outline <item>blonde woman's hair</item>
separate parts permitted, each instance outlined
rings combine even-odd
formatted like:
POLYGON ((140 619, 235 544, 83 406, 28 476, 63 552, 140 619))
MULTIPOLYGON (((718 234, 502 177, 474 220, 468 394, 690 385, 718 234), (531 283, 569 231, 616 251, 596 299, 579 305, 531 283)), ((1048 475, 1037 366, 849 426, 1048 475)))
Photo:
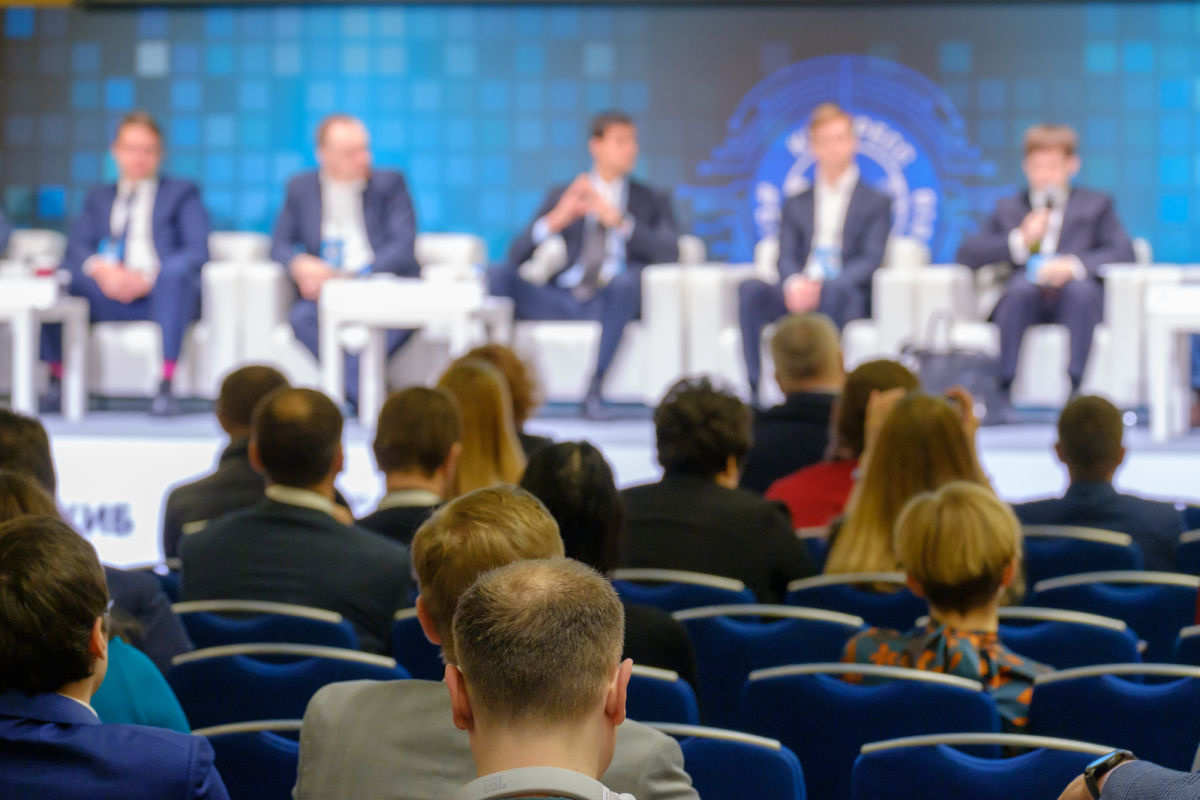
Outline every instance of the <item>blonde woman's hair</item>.
POLYGON ((990 490, 976 483, 955 480, 934 492, 919 493, 903 508, 896 526, 894 540, 895 551, 908 574, 920 585, 931 607, 964 614, 985 606, 997 597, 1007 568, 1021 557, 1023 532, 1014 512, 990 490))
POLYGON ((883 424, 867 465, 848 501, 844 522, 829 553, 825 573, 877 572, 898 571, 901 564, 892 543, 893 529, 903 507, 916 494, 935 490, 952 481, 964 480, 987 486, 987 481, 964 431, 958 414, 945 399, 921 393, 911 393, 896 403, 883 424))
POLYGON ((474 490, 503 483, 516 484, 524 471, 525 460, 512 418, 511 401, 504 375, 491 364, 480 359, 462 358, 452 363, 440 378, 436 388, 447 390, 457 402, 461 419, 461 451, 449 495, 455 497, 474 490))

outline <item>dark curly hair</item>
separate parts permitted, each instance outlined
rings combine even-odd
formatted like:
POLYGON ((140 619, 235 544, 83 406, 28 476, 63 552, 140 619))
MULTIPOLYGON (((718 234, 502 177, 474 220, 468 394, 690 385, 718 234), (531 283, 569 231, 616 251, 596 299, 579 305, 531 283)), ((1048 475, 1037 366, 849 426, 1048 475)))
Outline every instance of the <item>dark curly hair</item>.
POLYGON ((731 456, 741 463, 750 449, 752 442, 752 419, 750 409, 733 393, 716 387, 707 377, 696 379, 684 379, 673 385, 656 409, 654 415, 658 460, 667 473, 682 474, 711 478, 725 470, 731 456))

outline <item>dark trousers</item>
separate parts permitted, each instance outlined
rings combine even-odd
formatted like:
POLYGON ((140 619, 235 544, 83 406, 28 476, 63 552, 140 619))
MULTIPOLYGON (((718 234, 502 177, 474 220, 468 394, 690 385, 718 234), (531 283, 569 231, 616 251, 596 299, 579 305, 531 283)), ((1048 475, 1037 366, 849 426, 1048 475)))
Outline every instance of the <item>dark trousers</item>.
POLYGON ((550 284, 542 285, 530 283, 508 268, 495 268, 489 274, 492 294, 512 297, 514 301, 514 317, 518 320, 592 320, 601 322, 601 335, 597 359, 592 379, 592 388, 598 391, 617 351, 626 325, 640 317, 641 305, 641 268, 631 268, 619 274, 587 301, 579 301, 570 290, 550 284))
POLYGON ((992 319, 1000 328, 1000 378, 1003 384, 1010 385, 1016 374, 1021 343, 1026 330, 1034 324, 1060 323, 1068 329, 1070 341, 1070 357, 1068 371, 1073 386, 1078 387, 1081 382, 1091 347, 1095 327, 1103 317, 1103 286, 1093 278, 1071 281, 1058 290, 1030 283, 1023 274, 1018 274, 1011 281, 992 314, 992 319))
MULTIPOLYGON (((294 303, 289 313, 289 320, 296 338, 319 359, 318 305, 316 301, 299 298, 294 303)), ((345 357, 344 375, 345 379, 345 396, 348 402, 357 406, 359 387, 359 356, 347 353, 345 357)), ((386 352, 389 357, 410 338, 414 331, 407 329, 388 331, 386 337, 386 352)))
MULTIPOLYGON (((187 326, 199 317, 200 286, 198 276, 190 272, 172 272, 159 272, 149 295, 127 304, 118 302, 104 295, 95 280, 83 274, 74 275, 68 289, 69 294, 86 298, 89 303, 89 318, 91 322, 153 321, 160 326, 162 333, 163 361, 178 361, 187 326)), ((42 327, 41 340, 41 356, 43 360, 54 363, 62 362, 62 333, 60 324, 49 324, 42 327)))
MULTIPOLYGON (((752 397, 757 397, 761 374, 761 359, 760 354, 762 331, 769 325, 788 313, 784 300, 782 284, 750 279, 739 285, 739 314, 744 358, 752 397)), ((869 316, 869 293, 842 277, 824 282, 817 311, 829 317, 840 330, 851 321, 869 316)))

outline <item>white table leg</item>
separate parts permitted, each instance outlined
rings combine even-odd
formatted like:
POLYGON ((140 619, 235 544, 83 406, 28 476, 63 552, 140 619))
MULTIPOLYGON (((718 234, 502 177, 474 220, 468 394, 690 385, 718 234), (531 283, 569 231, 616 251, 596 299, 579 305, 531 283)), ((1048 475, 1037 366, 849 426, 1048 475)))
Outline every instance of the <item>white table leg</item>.
POLYGON ((33 309, 15 311, 9 318, 11 333, 12 365, 12 408, 19 413, 37 415, 37 400, 35 388, 35 369, 37 362, 37 336, 38 326, 33 309))
POLYGON ((359 359, 359 392, 358 415, 360 423, 364 428, 370 428, 376 424, 379 411, 382 405, 386 378, 386 330, 378 327, 370 327, 368 331, 368 338, 366 346, 361 353, 359 359))
POLYGON ((1191 371, 1190 367, 1191 335, 1177 328, 1172 337, 1172 357, 1168 374, 1171 388, 1170 411, 1168 419, 1169 425, 1169 436, 1173 439, 1186 435, 1190 426, 1191 371))
POLYGON ((1171 352, 1174 338, 1164 321, 1151 316, 1147 323, 1147 351, 1148 357, 1146 361, 1151 435, 1153 440, 1159 442, 1167 441, 1171 436, 1170 409, 1171 379, 1169 373, 1175 360, 1171 352))
POLYGON ((322 389, 339 406, 344 400, 344 370, 343 355, 340 343, 341 318, 327 308, 327 304, 319 302, 319 354, 322 389))
POLYGON ((86 386, 86 355, 89 331, 87 302, 81 298, 63 298, 60 302, 66 304, 63 315, 63 414, 69 421, 77 421, 82 419, 86 412, 87 397, 86 386))

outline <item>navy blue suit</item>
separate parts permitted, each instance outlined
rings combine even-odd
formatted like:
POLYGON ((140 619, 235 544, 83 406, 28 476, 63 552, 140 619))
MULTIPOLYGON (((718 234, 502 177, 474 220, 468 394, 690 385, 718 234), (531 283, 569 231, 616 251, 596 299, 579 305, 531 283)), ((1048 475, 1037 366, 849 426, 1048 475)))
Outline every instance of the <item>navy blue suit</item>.
POLYGON ((13 227, 1 210, 0 212, 0 255, 3 254, 7 246, 13 227))
MULTIPOLYGON (((840 276, 824 282, 817 311, 826 315, 841 329, 852 320, 867 317, 871 312, 872 276, 883 260, 892 223, 891 197, 872 188, 860 180, 855 186, 846 210, 843 232, 840 276)), ((781 282, 773 284, 758 280, 744 281, 739 288, 739 312, 745 362, 752 394, 756 395, 761 373, 760 352, 762 331, 768 325, 787 314, 782 285, 790 276, 802 273, 808 261, 815 232, 815 191, 811 188, 787 200, 782 210, 780 223, 778 268, 781 282)))
POLYGON ((53 693, 41 693, 30 697, 18 691, 0 692, 0 795, 7 800, 46 800, 50 798, 88 798, 92 800, 228 800, 225 787, 213 764, 213 750, 206 738, 137 725, 103 724, 91 711, 73 699, 53 693))
MULTIPOLYGON (((208 241, 210 222, 196 185, 190 181, 160 176, 152 213, 152 238, 161 269, 148 296, 125 305, 105 296, 96 282, 82 272, 84 260, 97 253, 102 241, 111 235, 110 219, 118 185, 111 184, 93 189, 87 195, 82 213, 71 227, 66 251, 61 267, 70 273, 69 293, 89 300, 91 321, 154 321, 162 330, 163 357, 165 361, 177 361, 188 324, 199 317, 201 269, 208 260, 208 241)), ((43 328, 42 354, 44 361, 61 362, 61 328, 57 324, 43 328)))
POLYGON ((1090 350, 1095 327, 1103 318, 1103 289, 1099 269, 1106 264, 1131 262, 1135 259, 1132 244, 1115 212, 1111 198, 1106 194, 1082 188, 1072 188, 1067 201, 1056 253, 1078 257, 1088 275, 1087 279, 1071 281, 1058 290, 1032 284, 1026 277, 1023 264, 1013 264, 1008 243, 1009 233, 1019 226, 1033 207, 1027 191, 1000 200, 980 231, 963 242, 957 253, 957 261, 973 269, 996 263, 1005 263, 1017 269, 991 316, 1001 330, 1000 378, 1007 385, 1015 377, 1022 338, 1026 329, 1035 324, 1051 322, 1066 325, 1070 334, 1070 359, 1068 372, 1075 387, 1081 382, 1090 350))
POLYGON ((121 570, 105 566, 104 571, 110 595, 116 608, 126 613, 137 621, 139 630, 132 637, 131 644, 146 653, 164 675, 170 670, 172 657, 192 650, 192 645, 178 617, 173 611, 169 600, 155 577, 147 572, 121 570))
POLYGON ((1152 501, 1118 493, 1109 482, 1077 481, 1071 484, 1063 497, 1019 504, 1012 507, 1022 524, 1037 525, 1071 525, 1097 528, 1129 534, 1142 551, 1146 570, 1174 571, 1177 540, 1183 529, 1183 518, 1171 503, 1152 501))
POLYGON ((628 180, 625 212, 635 223, 625 246, 625 271, 618 274, 592 298, 581 301, 567 288, 559 284, 563 275, 579 261, 583 245, 585 221, 582 217, 559 232, 566 246, 568 263, 543 285, 533 284, 520 277, 518 270, 532 255, 536 248, 532 238, 533 224, 552 210, 567 187, 562 185, 550 192, 530 225, 511 246, 507 262, 491 273, 492 293, 512 297, 515 305, 514 316, 520 320, 596 320, 601 322, 601 338, 593 382, 597 389, 617 351, 626 324, 641 316, 641 271, 647 264, 675 262, 678 258, 678 228, 668 195, 636 181, 628 180))
MULTIPOLYGON (((369 270, 373 273, 388 273, 406 277, 420 277, 420 267, 415 256, 416 221, 412 203, 403 174, 390 170, 371 171, 363 192, 363 210, 366 232, 375 259, 369 270)), ((319 172, 311 171, 294 177, 288 184, 285 201, 274 226, 271 258, 286 267, 297 252, 321 256, 322 200, 319 172)), ((297 339, 319 358, 318 307, 315 300, 297 298, 290 312, 290 321, 297 339)), ((358 390, 358 356, 347 356, 345 373, 347 398, 355 402, 358 390)), ((388 332, 387 354, 395 352, 412 334, 408 329, 388 332)))

